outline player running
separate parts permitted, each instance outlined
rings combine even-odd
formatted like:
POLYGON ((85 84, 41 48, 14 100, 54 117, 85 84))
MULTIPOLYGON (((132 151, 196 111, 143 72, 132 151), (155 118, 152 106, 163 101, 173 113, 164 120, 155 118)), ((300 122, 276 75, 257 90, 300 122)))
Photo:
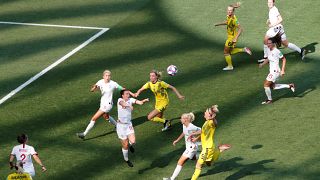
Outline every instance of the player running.
POLYGON ((260 63, 267 59, 267 54, 268 48, 267 43, 269 38, 272 38, 279 39, 281 43, 280 45, 283 44, 284 46, 289 48, 300 53, 301 59, 303 60, 305 56, 306 52, 306 50, 300 48, 294 44, 289 42, 287 39, 286 34, 285 34, 283 25, 281 24, 283 20, 276 6, 275 5, 275 0, 268 0, 267 2, 269 10, 269 18, 266 22, 269 28, 264 38, 264 58, 257 61, 260 63))
POLYGON ((164 128, 161 130, 164 131, 171 127, 171 123, 170 121, 163 118, 163 114, 169 102, 169 99, 167 91, 168 88, 172 89, 176 94, 179 99, 182 100, 184 99, 184 95, 183 97, 176 88, 171 85, 166 83, 166 82, 160 80, 161 76, 161 75, 158 71, 154 70, 152 70, 149 75, 150 75, 150 81, 148 82, 139 89, 134 95, 134 97, 138 97, 143 90, 149 89, 154 93, 156 101, 155 105, 155 109, 150 112, 147 117, 149 121, 159 122, 164 124, 164 128))
POLYGON ((295 86, 293 83, 289 84, 275 84, 276 80, 280 77, 278 76, 284 76, 285 74, 286 59, 280 51, 276 47, 275 43, 273 39, 269 39, 267 42, 268 49, 267 50, 267 58, 263 63, 259 64, 260 68, 264 66, 265 64, 269 63, 269 71, 270 71, 264 83, 264 87, 267 98, 267 100, 261 103, 264 104, 271 104, 272 102, 271 89, 278 89, 289 88, 293 93, 295 90, 295 86), (282 61, 282 67, 280 70, 279 63, 279 59, 283 60, 282 61))
POLYGON ((191 113, 186 113, 182 114, 181 118, 181 122, 183 125, 183 131, 179 137, 174 141, 173 142, 174 147, 184 136, 185 140, 186 149, 179 159, 176 167, 171 177, 169 178, 163 178, 163 180, 174 180, 179 174, 185 162, 189 159, 196 159, 196 155, 198 148, 198 143, 196 142, 192 142, 191 139, 191 133, 196 132, 201 130, 202 129, 192 124, 192 120, 193 122, 195 118, 195 115, 194 114, 190 112, 191 113))
POLYGON ((130 91, 128 90, 123 90, 119 93, 121 94, 121 98, 118 99, 117 106, 118 113, 117 130, 118 138, 120 139, 122 146, 122 151, 125 162, 127 163, 129 167, 133 167, 133 165, 131 161, 129 161, 128 154, 128 149, 130 149, 130 152, 134 153, 135 136, 133 126, 131 121, 132 117, 133 104, 137 104, 141 105, 150 100, 148 99, 139 100, 132 98, 130 98, 130 91))
POLYGON ((42 163, 37 153, 33 147, 26 144, 28 141, 28 137, 26 134, 22 134, 17 137, 17 141, 21 144, 14 147, 10 155, 9 162, 11 170, 13 167, 18 168, 16 164, 13 162, 15 157, 20 167, 22 164, 23 170, 22 174, 23 173, 27 173, 31 175, 29 176, 35 176, 35 170, 32 162, 32 158, 30 157, 33 157, 36 162, 41 166, 43 172, 47 170, 46 169, 44 165, 42 163))
POLYGON ((240 35, 241 34, 243 30, 238 21, 237 18, 234 13, 235 12, 235 8, 239 8, 240 6, 240 2, 227 6, 227 16, 226 21, 214 25, 217 26, 226 25, 227 27, 227 39, 225 43, 224 52, 225 59, 227 63, 227 67, 223 68, 224 71, 233 70, 233 66, 232 62, 231 55, 241 52, 245 52, 250 55, 252 54, 251 50, 247 47, 241 48, 236 48, 236 44, 240 35))
POLYGON ((77 136, 83 140, 88 133, 92 128, 93 128, 96 121, 98 119, 102 116, 111 123, 115 126, 116 126, 116 122, 113 117, 110 116, 109 113, 111 111, 113 104, 113 92, 116 90, 121 90, 125 89, 116 82, 111 80, 111 73, 108 69, 103 72, 103 79, 99 80, 95 85, 93 85, 90 91, 93 92, 99 89, 100 90, 102 95, 101 98, 100 103, 100 107, 98 110, 91 119, 90 122, 87 127, 83 133, 77 133, 77 136))
POLYGON ((201 137, 202 150, 199 158, 196 165, 195 171, 192 177, 192 180, 196 180, 199 176, 201 172, 202 167, 204 163, 210 166, 212 162, 216 161, 222 152, 230 148, 231 146, 227 144, 219 145, 217 149, 215 146, 214 139, 215 128, 216 130, 217 124, 216 115, 219 111, 218 109, 218 105, 213 105, 213 106, 207 109, 204 114, 205 122, 201 130, 193 133, 191 133, 192 141, 195 142, 201 137), (202 135, 200 136, 196 136, 200 134, 202 135))

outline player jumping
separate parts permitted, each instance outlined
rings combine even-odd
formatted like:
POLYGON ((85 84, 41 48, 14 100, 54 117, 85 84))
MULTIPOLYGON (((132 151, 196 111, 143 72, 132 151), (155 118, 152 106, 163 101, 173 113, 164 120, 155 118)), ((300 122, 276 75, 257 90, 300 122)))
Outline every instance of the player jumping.
POLYGON ((175 87, 165 82, 160 80, 161 76, 161 75, 158 71, 154 70, 152 70, 149 75, 150 75, 150 81, 148 82, 139 89, 134 95, 134 97, 138 97, 141 92, 147 89, 150 89, 154 94, 156 99, 155 108, 155 109, 150 112, 147 117, 149 121, 159 122, 164 124, 164 128, 161 130, 164 131, 171 127, 171 123, 170 121, 163 118, 163 114, 169 102, 169 99, 167 91, 168 88, 172 89, 180 100, 183 100, 184 98, 175 87))
POLYGON ((295 87, 293 83, 289 84, 275 84, 276 80, 281 76, 284 76, 285 73, 286 59, 280 51, 276 47, 275 43, 273 39, 268 39, 267 44, 268 47, 267 52, 267 58, 263 63, 259 64, 260 68, 264 66, 265 64, 269 63, 269 71, 270 71, 264 83, 264 87, 267 98, 267 100, 261 103, 264 104, 271 104, 272 102, 271 89, 279 89, 288 88, 292 90, 293 93, 295 91, 295 87), (280 70, 279 63, 279 59, 283 60, 282 61, 282 67, 280 70))
POLYGON ((149 101, 149 99, 137 100, 133 98, 130 98, 130 91, 128 90, 123 90, 119 93, 121 94, 121 98, 118 99, 117 106, 118 113, 117 130, 118 138, 120 139, 122 146, 122 151, 125 162, 127 163, 129 167, 133 167, 133 165, 131 161, 129 161, 128 154, 128 149, 130 149, 130 152, 134 152, 135 137, 134 131, 131 120, 132 116, 133 104, 137 104, 141 105, 149 101))
POLYGON ((269 19, 267 20, 267 24, 269 28, 264 38, 264 58, 257 61, 260 63, 267 59, 267 54, 268 48, 267 43, 269 38, 275 38, 275 39, 279 38, 281 43, 282 44, 286 47, 298 52, 300 55, 302 60, 304 59, 306 52, 306 50, 300 48, 294 44, 289 42, 287 39, 284 29, 283 25, 281 24, 283 20, 276 6, 275 5, 275 0, 268 0, 267 2, 269 10, 269 19))
POLYGON ((229 70, 233 70, 233 66, 232 62, 231 55, 241 52, 245 52, 250 55, 252 54, 250 49, 247 47, 241 48, 237 48, 235 47, 239 37, 242 31, 242 28, 239 23, 234 13, 235 12, 235 8, 239 8, 240 6, 240 2, 227 6, 227 18, 224 22, 216 24, 214 25, 217 26, 226 25, 227 27, 227 39, 225 43, 224 49, 224 53, 225 59, 227 63, 227 67, 226 67, 222 69, 226 71, 229 70))

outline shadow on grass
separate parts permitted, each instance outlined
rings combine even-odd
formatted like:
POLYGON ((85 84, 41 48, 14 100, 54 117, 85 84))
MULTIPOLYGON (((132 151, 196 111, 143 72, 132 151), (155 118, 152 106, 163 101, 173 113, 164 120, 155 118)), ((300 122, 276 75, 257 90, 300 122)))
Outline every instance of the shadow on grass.
POLYGON ((207 176, 209 175, 216 174, 229 171, 236 169, 240 169, 238 171, 231 175, 226 178, 226 179, 230 180, 234 180, 243 178, 252 175, 259 174, 266 171, 271 170, 273 169, 271 168, 267 168, 266 169, 265 164, 274 162, 275 160, 276 159, 272 159, 262 160, 255 163, 249 164, 242 164, 238 162, 243 160, 243 158, 239 157, 234 157, 234 158, 224 161, 215 163, 211 169, 206 172, 206 173, 201 175, 201 177, 207 176))
POLYGON ((142 174, 146 172, 147 171, 153 170, 155 168, 163 168, 167 166, 171 161, 179 159, 178 154, 181 154, 183 151, 183 147, 178 149, 177 149, 168 153, 153 160, 149 167, 143 168, 145 169, 140 169, 138 172, 138 174, 142 174))
POLYGON ((95 139, 106 136, 107 135, 109 135, 117 132, 113 130, 114 131, 109 131, 109 132, 98 135, 93 137, 87 138, 86 138, 82 141, 86 141, 95 139))
MULTIPOLYGON (((309 44, 308 44, 303 47, 302 48, 306 50, 306 56, 304 60, 302 61, 306 62, 310 61, 310 60, 307 55, 315 52, 316 50, 316 46, 318 43, 319 42, 314 42, 309 44)), ((294 57, 298 59, 300 59, 300 54, 294 51, 286 54, 284 54, 286 58, 287 57, 294 57)))

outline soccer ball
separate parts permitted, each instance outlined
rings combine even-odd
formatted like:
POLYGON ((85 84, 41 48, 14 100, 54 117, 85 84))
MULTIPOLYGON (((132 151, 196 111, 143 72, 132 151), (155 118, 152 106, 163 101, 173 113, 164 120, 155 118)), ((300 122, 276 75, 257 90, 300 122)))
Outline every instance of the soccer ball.
POLYGON ((175 65, 171 65, 167 67, 167 73, 171 76, 173 76, 177 74, 178 70, 176 66, 175 65))

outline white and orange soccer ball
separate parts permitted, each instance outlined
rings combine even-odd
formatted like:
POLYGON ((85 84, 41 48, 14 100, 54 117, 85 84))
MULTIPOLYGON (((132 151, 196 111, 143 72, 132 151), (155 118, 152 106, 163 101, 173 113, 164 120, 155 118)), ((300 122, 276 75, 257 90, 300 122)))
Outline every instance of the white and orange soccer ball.
POLYGON ((178 68, 174 65, 170 65, 167 67, 167 71, 168 75, 173 76, 175 76, 177 74, 178 70, 178 68))

